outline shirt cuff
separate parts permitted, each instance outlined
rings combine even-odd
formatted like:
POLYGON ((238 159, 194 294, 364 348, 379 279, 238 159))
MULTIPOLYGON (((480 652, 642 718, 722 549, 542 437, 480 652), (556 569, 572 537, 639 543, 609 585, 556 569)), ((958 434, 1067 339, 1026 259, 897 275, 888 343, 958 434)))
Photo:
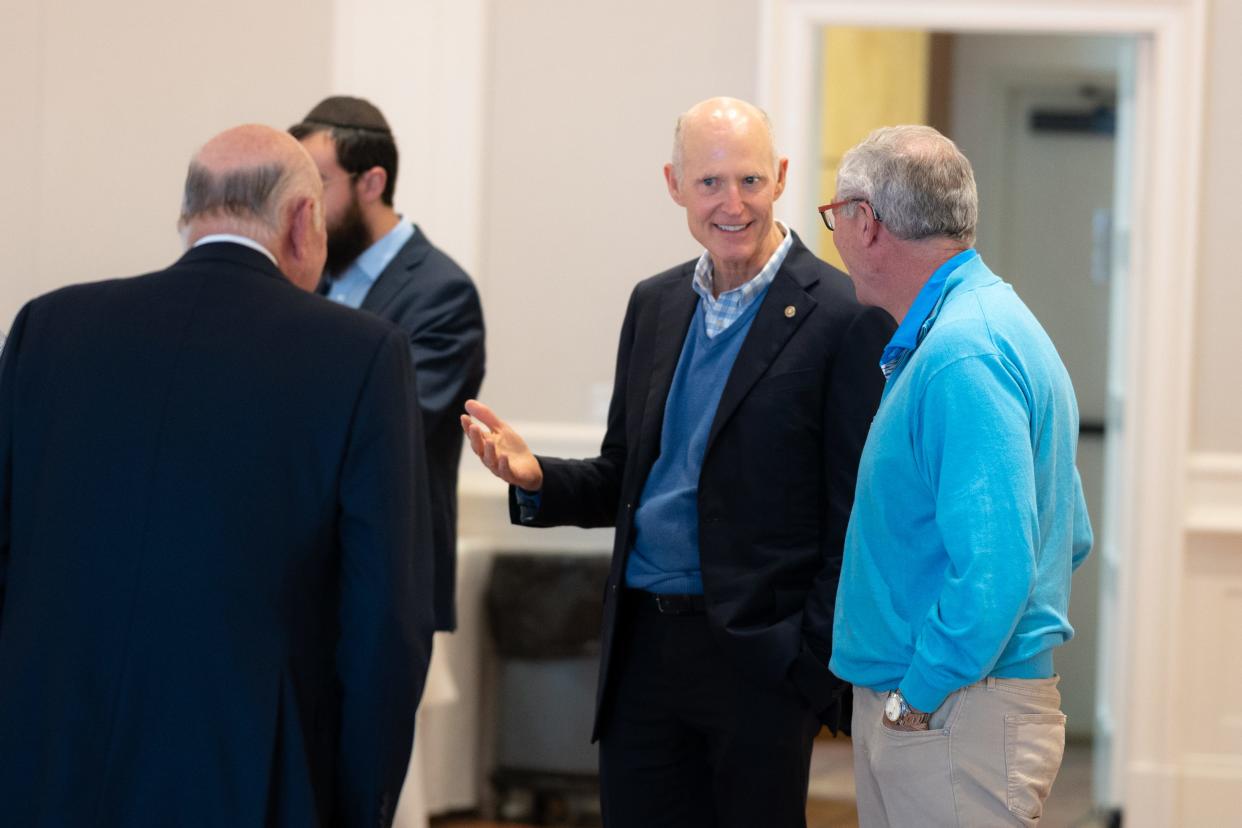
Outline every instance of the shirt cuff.
POLYGON ((535 522, 541 503, 541 491, 530 491, 514 486, 515 499, 519 509, 519 521, 524 524, 535 522))

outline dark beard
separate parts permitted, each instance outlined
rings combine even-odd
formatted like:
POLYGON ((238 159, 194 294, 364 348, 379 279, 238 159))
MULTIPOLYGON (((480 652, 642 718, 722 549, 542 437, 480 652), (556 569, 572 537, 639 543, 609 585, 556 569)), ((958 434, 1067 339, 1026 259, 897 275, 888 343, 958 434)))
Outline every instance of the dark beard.
POLYGON ((327 236, 327 253, 325 269, 331 277, 339 277, 371 244, 369 231, 364 221, 357 199, 353 198, 336 228, 329 228, 327 236))

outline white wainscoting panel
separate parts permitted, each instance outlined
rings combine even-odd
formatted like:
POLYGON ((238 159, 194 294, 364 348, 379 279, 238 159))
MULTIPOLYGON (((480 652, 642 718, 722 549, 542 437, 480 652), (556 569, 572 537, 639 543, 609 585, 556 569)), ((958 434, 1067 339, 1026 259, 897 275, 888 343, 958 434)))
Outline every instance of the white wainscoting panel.
POLYGON ((1191 455, 1188 465, 1187 506, 1186 527, 1191 532, 1242 534, 1242 453, 1196 453, 1191 455))

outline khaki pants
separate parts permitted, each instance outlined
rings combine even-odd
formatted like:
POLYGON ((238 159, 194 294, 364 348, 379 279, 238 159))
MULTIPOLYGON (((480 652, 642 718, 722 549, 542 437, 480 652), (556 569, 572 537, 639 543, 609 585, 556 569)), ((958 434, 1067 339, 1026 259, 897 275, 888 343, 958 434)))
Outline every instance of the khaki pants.
POLYGON ((856 686, 852 724, 857 800, 860 828, 894 828, 944 826, 1036 826, 1062 760, 1066 717, 1060 711, 1060 696, 1055 677, 1041 680, 988 679, 952 693, 932 715, 929 731, 909 732, 892 730, 883 723, 883 708, 887 695, 856 686))

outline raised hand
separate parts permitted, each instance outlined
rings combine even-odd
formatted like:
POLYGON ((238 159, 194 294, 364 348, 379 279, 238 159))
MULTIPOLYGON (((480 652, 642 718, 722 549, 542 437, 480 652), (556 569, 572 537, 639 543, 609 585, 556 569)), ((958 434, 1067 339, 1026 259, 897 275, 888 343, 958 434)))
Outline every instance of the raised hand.
POLYGON ((460 416, 461 424, 472 450, 493 474, 507 483, 529 491, 537 491, 542 487, 543 475, 539 462, 530 451, 521 436, 503 421, 486 405, 476 400, 469 400, 465 404, 467 413, 460 416))

